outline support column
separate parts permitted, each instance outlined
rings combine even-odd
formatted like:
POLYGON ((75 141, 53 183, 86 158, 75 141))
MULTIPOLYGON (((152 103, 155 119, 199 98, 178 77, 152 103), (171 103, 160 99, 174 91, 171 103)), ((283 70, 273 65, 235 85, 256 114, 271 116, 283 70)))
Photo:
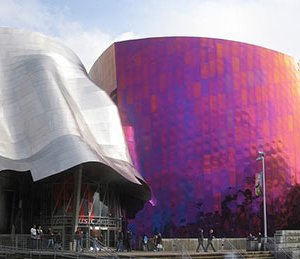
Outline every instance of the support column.
POLYGON ((75 173, 74 178, 75 178, 74 185, 74 204, 73 225, 74 226, 73 231, 73 235, 77 229, 78 225, 80 208, 81 198, 81 194, 82 176, 82 165, 79 165, 75 173))

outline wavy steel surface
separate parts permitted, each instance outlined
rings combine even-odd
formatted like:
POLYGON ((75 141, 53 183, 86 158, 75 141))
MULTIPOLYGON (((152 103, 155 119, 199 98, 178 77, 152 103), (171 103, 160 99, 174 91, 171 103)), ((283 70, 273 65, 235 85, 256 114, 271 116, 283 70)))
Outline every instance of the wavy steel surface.
MULTIPOLYGON (((300 81, 295 60, 284 54, 260 47, 242 43, 216 39, 177 37, 136 40, 115 43, 112 47, 115 53, 109 57, 104 53, 95 64, 90 73, 95 82, 99 82, 97 75, 105 65, 114 63, 111 59, 115 58, 118 106, 123 124, 134 132, 136 163, 151 186, 157 201, 156 207, 148 207, 138 215, 135 226, 138 232, 151 234, 156 231, 162 231, 164 236, 194 236, 199 226, 206 228, 214 227, 218 236, 245 236, 249 232, 256 234, 262 230, 261 197, 254 197, 255 174, 261 171, 261 164, 255 160, 259 149, 266 151, 267 197, 269 225, 269 235, 275 230, 288 228, 299 229, 300 225, 299 215, 300 181, 300 114, 300 81)), ((112 92, 113 84, 104 86, 112 92)))
POLYGON ((39 180, 85 162, 99 162, 109 166, 130 182, 140 185, 143 179, 133 166, 126 145, 117 109, 106 93, 90 81, 82 64, 76 55, 70 50, 51 39, 39 34, 8 28, 0 28, 0 129, 0 170, 9 169, 19 171, 25 171, 30 170, 35 181, 39 180))

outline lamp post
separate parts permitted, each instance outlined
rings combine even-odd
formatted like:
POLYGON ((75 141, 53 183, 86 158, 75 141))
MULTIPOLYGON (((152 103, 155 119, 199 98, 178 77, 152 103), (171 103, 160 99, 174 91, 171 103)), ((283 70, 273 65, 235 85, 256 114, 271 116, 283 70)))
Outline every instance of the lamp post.
POLYGON ((265 243, 267 240, 267 236, 268 238, 267 231, 267 222, 266 201, 266 188, 265 171, 265 163, 264 159, 265 157, 265 153, 262 151, 258 151, 259 157, 255 160, 261 160, 262 162, 262 168, 263 192, 263 200, 264 218, 264 233, 265 243))

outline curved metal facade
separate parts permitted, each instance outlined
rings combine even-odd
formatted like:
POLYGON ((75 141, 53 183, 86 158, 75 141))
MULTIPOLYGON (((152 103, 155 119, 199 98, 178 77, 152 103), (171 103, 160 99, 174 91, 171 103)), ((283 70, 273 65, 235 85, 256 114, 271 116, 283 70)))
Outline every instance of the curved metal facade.
POLYGON ((257 46, 236 42, 216 39, 179 37, 135 40, 115 43, 98 59, 89 74, 96 83, 101 83, 109 94, 117 91, 117 100, 123 126, 129 130, 126 134, 136 164, 152 188, 156 202, 154 207, 149 206, 138 215, 135 226, 138 233, 161 231, 164 236, 193 236, 199 226, 206 228, 214 227, 217 236, 244 236, 248 233, 256 234, 263 230, 262 213, 262 198, 254 196, 255 175, 261 171, 261 164, 256 160, 258 150, 263 149, 266 154, 267 196, 268 229, 270 235, 276 229, 299 228, 299 206, 296 201, 300 197, 293 194, 299 193, 300 172, 300 161, 297 157, 300 151, 300 79, 295 60, 287 55, 257 46))
POLYGON ((125 179, 139 189, 139 198, 144 199, 151 194, 142 177, 136 170, 132 164, 124 136, 117 108, 104 91, 91 82, 81 62, 75 54, 69 49, 49 38, 39 34, 10 28, 0 28, 0 117, 0 170, 31 171, 34 182, 86 162, 96 162, 106 165, 118 173, 120 179, 125 179))

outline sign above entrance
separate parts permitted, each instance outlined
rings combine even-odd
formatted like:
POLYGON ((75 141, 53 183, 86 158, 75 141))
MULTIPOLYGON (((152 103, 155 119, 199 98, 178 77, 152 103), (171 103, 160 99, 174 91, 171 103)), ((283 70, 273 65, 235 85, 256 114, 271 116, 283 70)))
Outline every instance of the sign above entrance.
POLYGON ((121 226, 121 220, 120 218, 102 217, 79 217, 78 225, 95 225, 103 227, 117 227, 121 226))

